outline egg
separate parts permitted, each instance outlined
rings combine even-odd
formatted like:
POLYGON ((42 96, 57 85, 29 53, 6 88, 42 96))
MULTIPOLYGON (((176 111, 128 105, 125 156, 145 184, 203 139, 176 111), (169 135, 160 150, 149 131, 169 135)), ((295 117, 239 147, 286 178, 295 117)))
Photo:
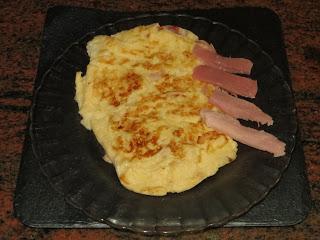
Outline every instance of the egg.
POLYGON ((94 133, 98 141, 105 150, 104 160, 114 165, 118 178, 123 186, 134 192, 149 195, 160 196, 170 193, 178 193, 192 188, 208 177, 214 175, 218 169, 234 160, 237 153, 237 143, 227 136, 208 128, 201 120, 199 113, 202 108, 216 110, 215 106, 208 102, 208 93, 214 90, 212 85, 192 79, 193 68, 199 64, 198 60, 192 54, 193 47, 198 38, 194 33, 183 29, 182 35, 156 24, 140 26, 109 36, 95 36, 87 45, 87 50, 90 60, 85 75, 78 71, 75 78, 76 86, 75 100, 78 104, 83 126, 94 133))

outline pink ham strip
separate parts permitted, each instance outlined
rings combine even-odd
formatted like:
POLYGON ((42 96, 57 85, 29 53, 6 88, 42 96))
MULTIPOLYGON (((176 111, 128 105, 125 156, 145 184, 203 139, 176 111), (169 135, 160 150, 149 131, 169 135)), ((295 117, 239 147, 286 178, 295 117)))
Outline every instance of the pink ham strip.
POLYGON ((282 156, 285 154, 285 143, 279 140, 274 136, 264 131, 260 131, 247 127, 241 125, 239 121, 230 116, 221 113, 208 110, 201 110, 200 114, 205 123, 208 127, 220 132, 229 136, 235 140, 252 147, 261 150, 273 153, 275 157, 282 156))
POLYGON ((209 99, 209 102, 213 104, 219 108, 224 112, 229 115, 235 118, 239 118, 241 119, 254 121, 258 122, 262 124, 266 124, 269 126, 273 124, 272 118, 267 114, 262 111, 262 110, 252 103, 247 101, 230 95, 219 90, 215 90, 213 94, 209 99))
POLYGON ((199 65, 193 69, 193 78, 202 81, 215 85, 224 89, 234 94, 239 95, 246 97, 254 98, 257 92, 257 81, 247 78, 236 75, 231 74, 205 65, 199 65))
POLYGON ((207 45, 203 44, 204 40, 195 44, 193 50, 193 54, 204 64, 231 73, 241 73, 250 75, 253 64, 250 60, 242 58, 233 58, 225 57, 218 55, 213 47, 208 44, 207 45))
POLYGON ((180 27, 172 25, 166 25, 162 26, 159 28, 163 29, 161 28, 169 30, 178 34, 180 34, 180 27))

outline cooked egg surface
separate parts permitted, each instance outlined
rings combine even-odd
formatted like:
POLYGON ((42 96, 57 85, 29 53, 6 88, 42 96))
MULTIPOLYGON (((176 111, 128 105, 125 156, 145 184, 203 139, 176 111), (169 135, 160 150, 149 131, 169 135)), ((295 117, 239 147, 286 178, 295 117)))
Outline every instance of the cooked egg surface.
POLYGON ((82 124, 88 129, 93 131, 97 139, 106 152, 104 159, 114 165, 121 184, 128 189, 138 193, 160 196, 172 192, 180 192, 190 189, 206 178, 216 173, 218 169, 236 158, 237 144, 231 138, 207 128, 201 121, 199 111, 204 108, 215 110, 214 106, 208 103, 208 94, 214 90, 211 85, 192 79, 193 68, 200 62, 192 55, 192 49, 198 37, 185 29, 181 34, 175 33, 156 24, 146 26, 141 26, 109 36, 97 36, 87 44, 87 49, 90 59, 85 76, 80 71, 76 75, 76 94, 75 98, 79 107, 79 112, 82 117, 82 124))

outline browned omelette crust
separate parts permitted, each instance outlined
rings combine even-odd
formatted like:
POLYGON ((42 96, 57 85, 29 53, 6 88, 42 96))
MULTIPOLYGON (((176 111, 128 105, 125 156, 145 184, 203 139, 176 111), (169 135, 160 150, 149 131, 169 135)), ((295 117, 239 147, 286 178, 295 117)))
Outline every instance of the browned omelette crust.
POLYGON ((105 159, 114 164, 121 183, 130 190, 149 195, 163 195, 169 192, 181 192, 194 186, 207 177, 212 175, 222 166, 236 158, 237 144, 226 136, 208 129, 200 120, 199 111, 204 108, 215 109, 208 101, 208 96, 213 88, 199 81, 192 80, 192 70, 198 63, 192 54, 193 45, 198 37, 187 31, 182 36, 155 25, 141 26, 134 29, 111 36, 99 36, 88 43, 88 52, 90 56, 90 62, 87 68, 86 76, 82 77, 78 72, 76 79, 76 97, 82 117, 84 126, 93 130, 98 140, 106 151, 105 159))

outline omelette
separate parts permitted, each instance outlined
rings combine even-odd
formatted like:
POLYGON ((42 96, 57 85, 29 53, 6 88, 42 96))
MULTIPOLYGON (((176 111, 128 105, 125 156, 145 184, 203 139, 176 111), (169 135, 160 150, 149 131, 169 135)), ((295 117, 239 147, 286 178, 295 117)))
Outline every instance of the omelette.
POLYGON ((123 186, 134 192, 148 195, 161 196, 170 193, 178 193, 192 188, 208 177, 214 175, 218 169, 234 160, 237 153, 237 143, 228 136, 206 126, 200 115, 201 108, 213 111, 219 111, 209 100, 210 94, 216 90, 214 86, 205 82, 194 80, 192 76, 193 70, 199 64, 199 60, 192 53, 195 43, 199 40, 197 36, 188 30, 180 29, 179 35, 167 27, 161 27, 158 23, 145 26, 139 26, 110 36, 102 35, 94 37, 87 45, 87 51, 90 58, 85 75, 77 71, 76 78, 76 91, 75 98, 79 107, 79 113, 82 117, 81 123, 86 128, 93 131, 98 141, 105 151, 104 160, 114 165, 118 178, 123 186))

